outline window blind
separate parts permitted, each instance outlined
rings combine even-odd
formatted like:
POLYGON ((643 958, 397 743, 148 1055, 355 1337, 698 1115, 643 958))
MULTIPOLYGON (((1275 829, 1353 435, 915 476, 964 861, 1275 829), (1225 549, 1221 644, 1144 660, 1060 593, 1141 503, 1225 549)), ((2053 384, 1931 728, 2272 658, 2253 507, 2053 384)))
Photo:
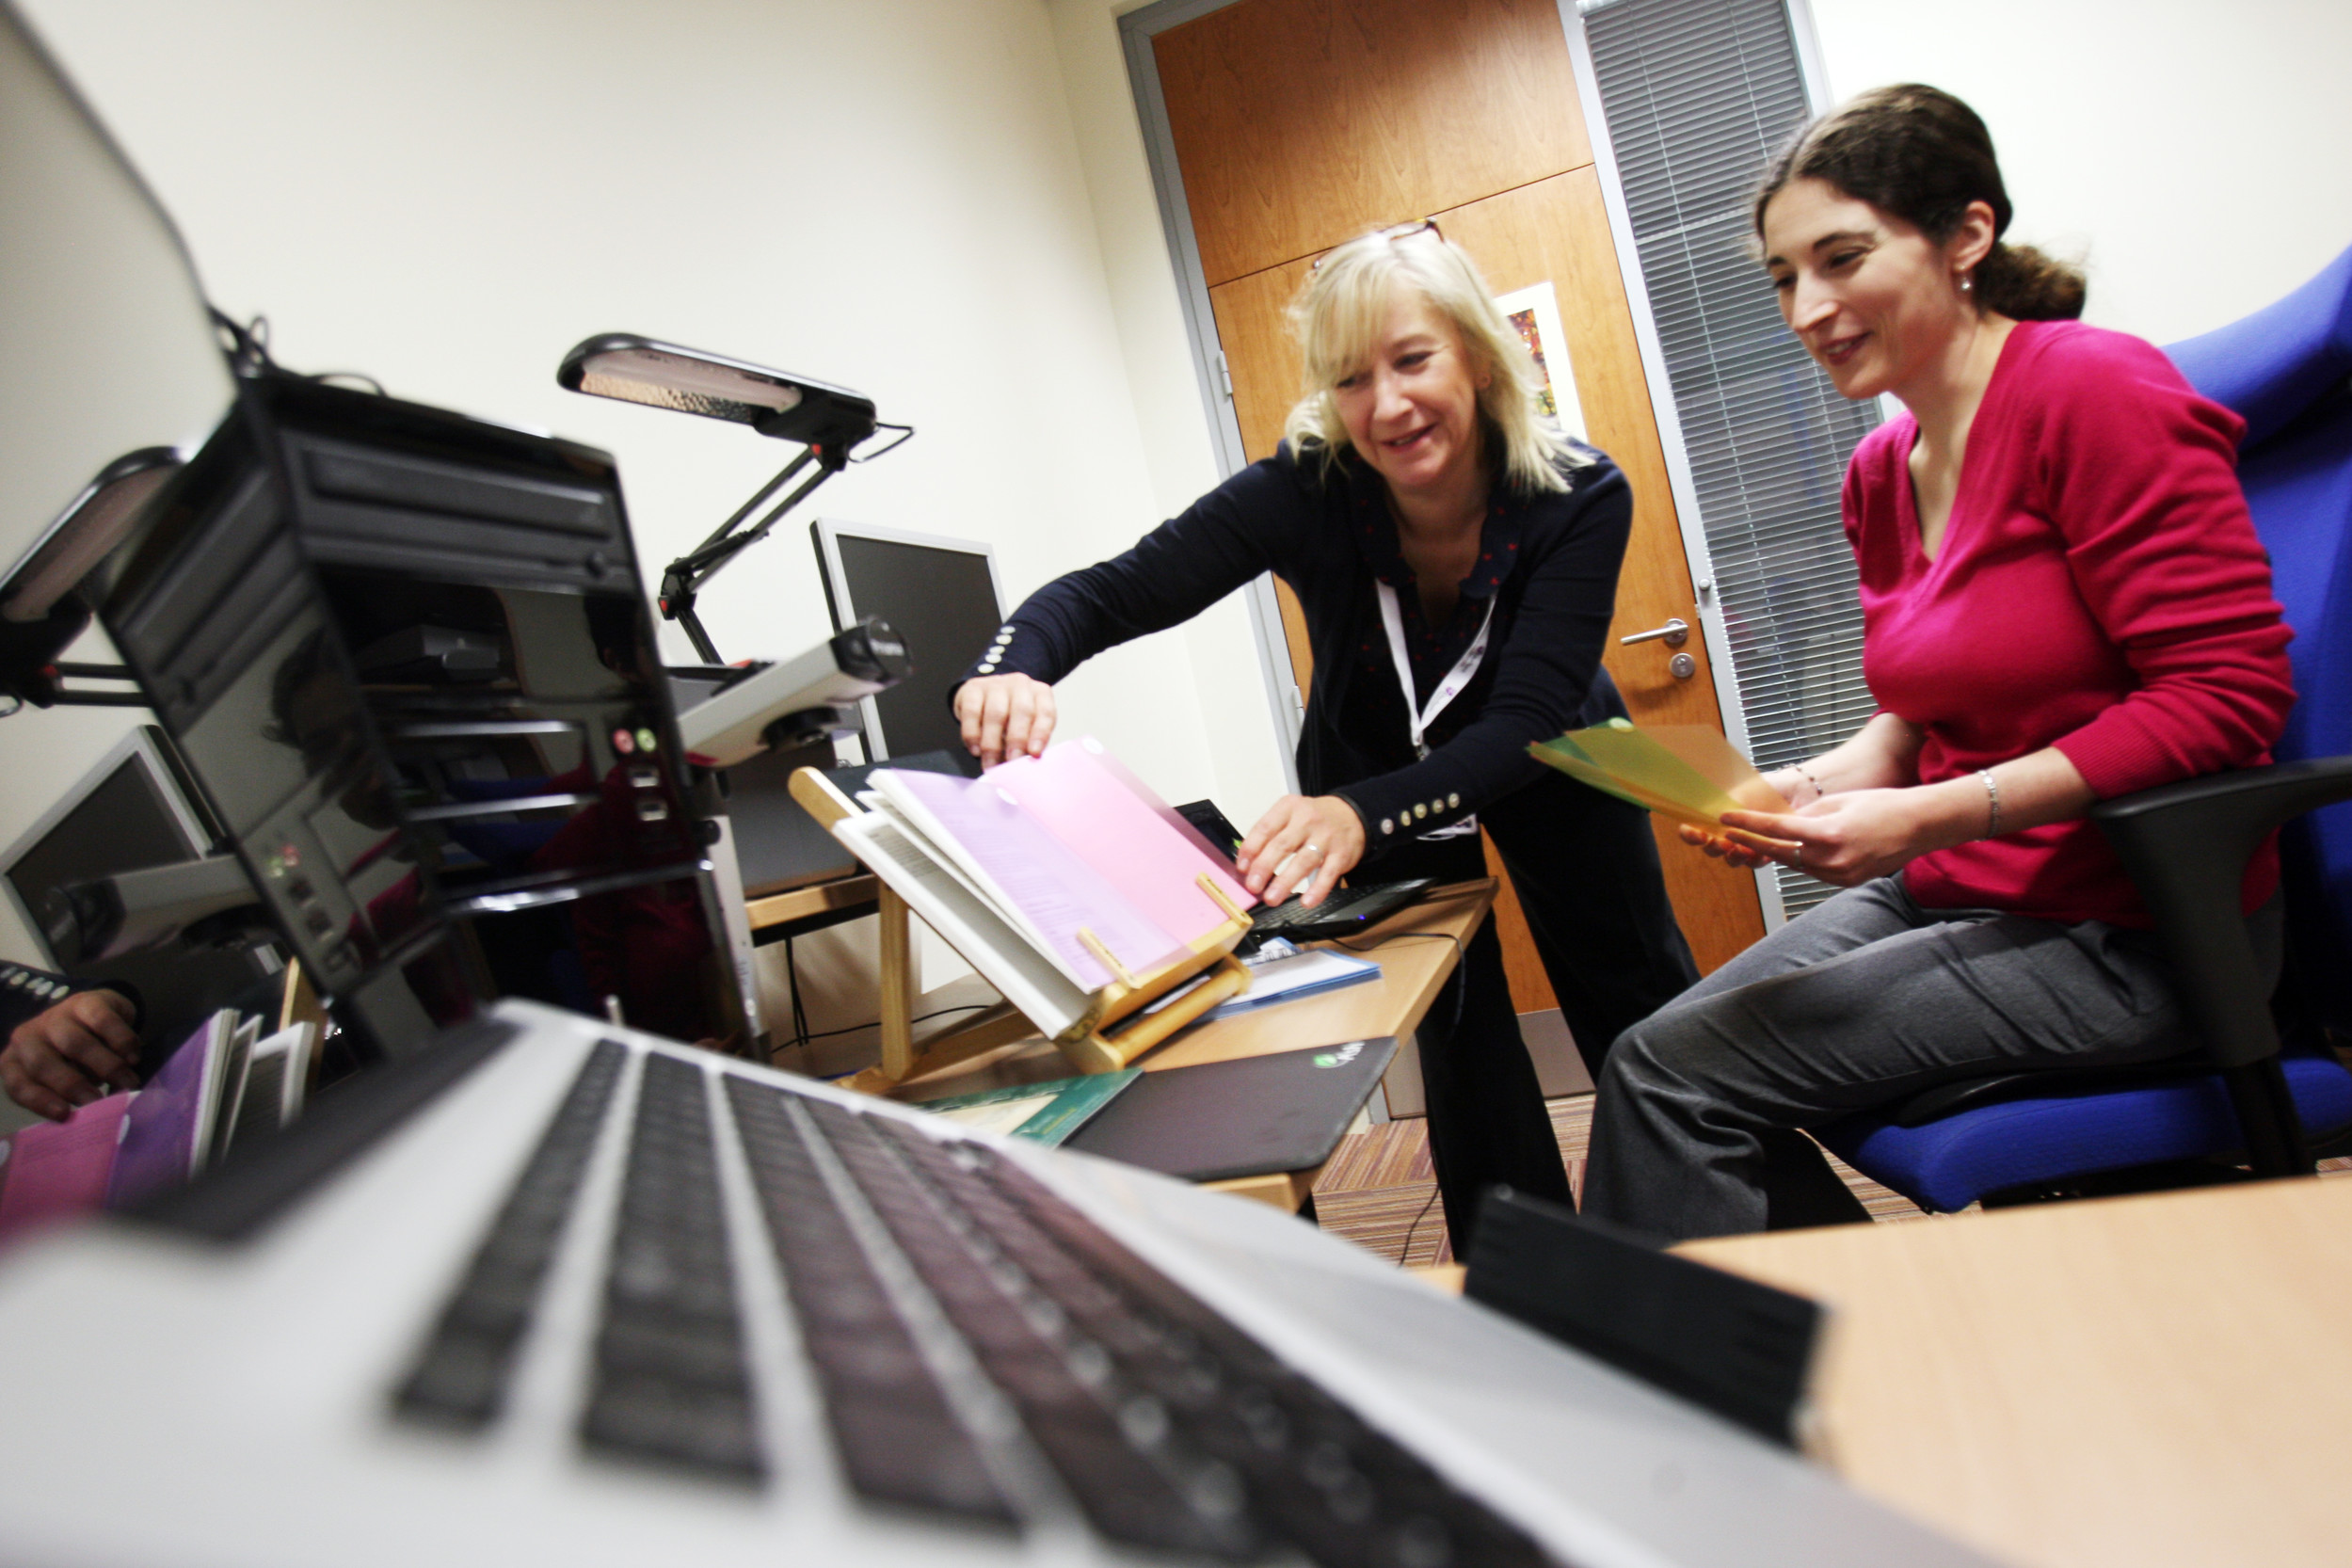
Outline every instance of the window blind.
MULTIPOLYGON (((1863 680, 1855 568, 1840 524, 1839 497, 1845 466, 1855 445, 1880 421, 1876 404, 1845 401, 1782 322, 1774 295, 1751 251, 1750 200, 1768 156, 1809 113, 1785 0, 1587 0, 1585 24, 1604 115, 1685 444, 1752 756, 1767 772, 1838 744, 1876 711, 1863 680)), ((1776 868, 1784 909, 1792 915, 1835 891, 1800 872, 1776 868)))

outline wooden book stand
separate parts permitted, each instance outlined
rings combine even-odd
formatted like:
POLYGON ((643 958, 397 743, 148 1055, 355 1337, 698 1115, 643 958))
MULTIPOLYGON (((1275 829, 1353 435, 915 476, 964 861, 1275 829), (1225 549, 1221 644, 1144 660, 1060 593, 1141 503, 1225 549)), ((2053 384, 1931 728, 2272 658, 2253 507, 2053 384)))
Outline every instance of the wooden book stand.
MULTIPOLYGON (((1204 873, 1200 887, 1228 915, 1225 921, 1192 941, 1188 953, 1143 976, 1130 975, 1108 949, 1081 933, 1091 952, 1117 978, 1092 995, 1091 1004, 1080 1019, 1055 1034, 1006 1003, 929 1038, 919 1052, 911 1033, 917 989, 909 905, 890 885, 886 869, 872 867, 881 881, 881 1062, 841 1082, 848 1088, 879 1095, 908 1078, 929 1073, 1032 1034, 1048 1034, 1076 1070, 1086 1075, 1118 1070, 1249 985, 1249 971, 1232 954, 1252 920, 1204 873), (1137 1016, 1156 1000, 1206 972, 1208 979, 1180 1000, 1146 1016, 1137 1016)), ((795 800, 827 829, 861 809, 817 769, 804 768, 794 771, 789 786, 795 800)), ((957 950, 985 979, 988 958, 957 950)))

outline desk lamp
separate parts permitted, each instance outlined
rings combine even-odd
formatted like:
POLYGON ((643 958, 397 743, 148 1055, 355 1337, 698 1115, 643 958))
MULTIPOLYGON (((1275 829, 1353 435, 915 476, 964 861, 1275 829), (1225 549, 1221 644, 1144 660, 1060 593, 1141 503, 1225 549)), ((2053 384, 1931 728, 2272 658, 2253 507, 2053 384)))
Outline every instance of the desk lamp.
POLYGON ((629 334, 603 334, 584 341, 565 355, 558 371, 558 383, 568 390, 746 424, 764 436, 803 443, 804 449, 697 547, 666 566, 657 598, 662 614, 681 625, 700 658, 712 666, 723 663, 694 610, 697 593, 727 563, 766 536, 780 518, 850 461, 851 450, 881 428, 872 400, 849 389, 629 334), (751 514, 812 464, 819 469, 750 527, 737 531, 751 514))
POLYGON ((56 656, 88 626, 92 609, 77 589, 132 531, 165 483, 184 466, 180 454, 171 447, 152 447, 133 451, 108 463, 80 492, 0 584, 0 699, 35 705, 145 706, 145 698, 136 691, 90 690, 63 684, 69 677, 127 683, 131 678, 124 666, 57 662, 56 656))

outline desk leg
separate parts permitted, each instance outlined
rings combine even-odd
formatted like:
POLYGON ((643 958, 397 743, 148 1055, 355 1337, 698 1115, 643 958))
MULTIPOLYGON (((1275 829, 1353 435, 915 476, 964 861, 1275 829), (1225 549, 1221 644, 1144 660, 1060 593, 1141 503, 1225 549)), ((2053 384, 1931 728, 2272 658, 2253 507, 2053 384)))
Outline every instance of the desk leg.
POLYGON ((881 1066, 884 1077, 892 1081, 903 1080, 912 1068, 915 1055, 912 1034, 913 1007, 917 983, 914 973, 909 905, 885 884, 879 890, 880 941, 880 1008, 881 1066))

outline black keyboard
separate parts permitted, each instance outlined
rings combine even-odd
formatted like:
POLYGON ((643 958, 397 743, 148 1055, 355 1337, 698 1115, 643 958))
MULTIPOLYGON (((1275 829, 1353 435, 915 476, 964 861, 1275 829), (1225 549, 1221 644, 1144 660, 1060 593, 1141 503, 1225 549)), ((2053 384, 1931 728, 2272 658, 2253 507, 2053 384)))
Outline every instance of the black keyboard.
POLYGON ((1295 895, 1279 905, 1260 908, 1255 913, 1247 941, 1252 947, 1274 936, 1300 941, 1352 935, 1416 899, 1435 881, 1432 877, 1337 888, 1320 904, 1310 909, 1295 895))
MULTIPOLYGON (((1002 1532, 1066 1498, 1104 1538, 1136 1546, 1242 1562, 1292 1551, 1328 1568, 1463 1568, 1552 1561, 1530 1539, 1381 1433, 991 1147, 922 1131, 729 1073, 714 1109, 731 1117, 847 1484, 872 1503, 933 1512, 1002 1532)), ((724 1217, 709 1078, 690 1062, 646 1056, 579 1439, 589 1452, 756 1486, 785 1482, 763 1449, 724 1217)), ((501 1415, 522 1341, 625 1062, 609 1041, 591 1056, 392 1399, 399 1417, 480 1432, 501 1415)))

